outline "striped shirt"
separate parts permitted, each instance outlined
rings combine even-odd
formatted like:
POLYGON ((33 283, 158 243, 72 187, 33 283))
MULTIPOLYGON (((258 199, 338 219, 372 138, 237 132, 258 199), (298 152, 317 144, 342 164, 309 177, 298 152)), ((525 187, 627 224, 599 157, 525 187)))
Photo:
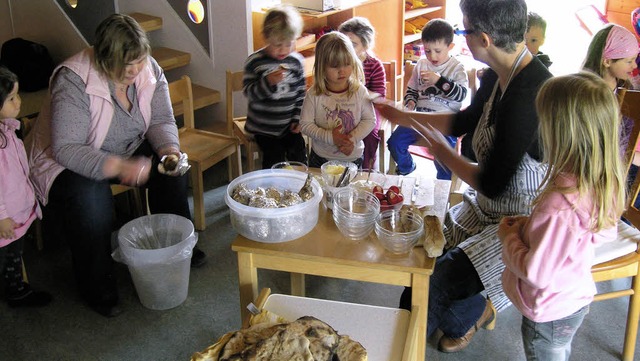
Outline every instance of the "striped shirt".
POLYGON ((416 110, 423 111, 448 112, 455 112, 461 109, 462 102, 466 97, 468 90, 468 78, 463 65, 455 57, 451 57, 445 63, 435 66, 424 58, 420 59, 414 68, 410 79, 407 84, 406 94, 404 98, 404 104, 411 100, 416 104, 416 110), (439 73, 441 77, 435 85, 431 86, 427 86, 420 78, 421 71, 430 71, 439 73))
POLYGON ((306 89, 302 56, 298 53, 294 52, 284 59, 278 60, 268 56, 263 48, 249 56, 245 63, 243 83, 243 91, 248 100, 247 120, 245 128, 250 133, 281 137, 287 133, 291 123, 299 123, 300 112, 306 89), (275 86, 270 86, 265 76, 279 69, 282 64, 288 68, 282 81, 275 86))
POLYGON ((370 91, 375 92, 385 97, 386 95, 386 88, 385 81, 386 79, 384 69, 380 60, 368 54, 362 63, 364 72, 365 82, 365 87, 370 91))

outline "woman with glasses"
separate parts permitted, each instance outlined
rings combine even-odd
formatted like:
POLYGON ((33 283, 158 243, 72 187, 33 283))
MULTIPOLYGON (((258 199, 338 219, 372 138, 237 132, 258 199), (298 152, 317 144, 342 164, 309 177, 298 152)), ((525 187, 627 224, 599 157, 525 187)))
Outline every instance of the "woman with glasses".
MULTIPOLYGON (((551 75, 545 66, 527 50, 524 37, 527 26, 527 7, 524 0, 462 0, 460 4, 463 15, 464 30, 457 30, 465 39, 475 59, 490 66, 483 76, 481 85, 469 107, 455 114, 442 114, 407 112, 385 105, 375 105, 381 114, 395 123, 416 129, 422 136, 422 145, 427 146, 436 158, 471 187, 465 192, 463 202, 451 208, 446 215, 444 233, 447 243, 443 255, 437 259, 435 270, 430 283, 427 333, 431 336, 439 328, 443 334, 438 343, 438 350, 445 352, 455 352, 464 349, 480 327, 493 329, 497 312, 511 305, 502 289, 501 276, 504 266, 501 260, 501 244, 497 236, 498 223, 503 216, 530 214, 530 203, 535 197, 544 173, 537 139, 538 120, 534 104, 538 89, 551 75), (472 144, 478 163, 472 163, 449 146, 443 135, 461 136, 465 134, 473 135, 472 144)), ((411 289, 407 288, 401 298, 401 308, 410 305, 411 289)))

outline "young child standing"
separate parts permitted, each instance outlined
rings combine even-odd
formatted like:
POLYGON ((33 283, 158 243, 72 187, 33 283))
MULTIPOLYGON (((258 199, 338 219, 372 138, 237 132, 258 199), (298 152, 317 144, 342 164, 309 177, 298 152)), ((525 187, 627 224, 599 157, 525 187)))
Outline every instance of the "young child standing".
MULTIPOLYGON (((468 91, 468 77, 462 64, 448 53, 454 48, 453 39, 454 29, 448 22, 442 19, 432 19, 424 27, 421 35, 426 57, 418 61, 408 82, 404 102, 406 109, 422 112, 455 112, 459 111, 468 91)), ((405 175, 415 171, 416 165, 407 148, 418 140, 418 134, 412 129, 400 126, 392 134, 387 143, 391 156, 397 164, 396 170, 398 174, 405 175)), ((451 172, 436 161, 437 179, 451 179, 451 172)), ((449 135, 447 138, 452 147, 456 144, 457 138, 449 135)))
POLYGON ((16 118, 20 110, 21 101, 18 92, 18 80, 16 75, 4 67, 0 66, 0 218, 0 266, 4 279, 5 295, 8 305, 12 307, 31 306, 45 306, 53 299, 49 293, 40 291, 34 291, 29 284, 24 282, 22 272, 22 256, 24 237, 31 224, 37 217, 41 217, 41 211, 35 196, 34 189, 29 179, 29 171, 26 152, 22 141, 17 137, 16 132, 20 127, 20 123, 16 118))
MULTIPOLYGON (((359 59, 362 63, 364 73, 365 85, 372 97, 375 93, 385 99, 386 93, 386 77, 382 62, 372 54, 372 50, 374 46, 375 34, 375 30, 367 18, 360 17, 355 17, 346 21, 339 26, 338 30, 349 38, 359 59)), ((381 116, 375 111, 376 123, 374 129, 364 139, 364 151, 363 164, 364 168, 372 168, 377 158, 377 152, 380 139, 378 134, 381 124, 381 116)))
POLYGON ((362 84, 363 76, 363 69, 350 40, 346 35, 338 32, 331 32, 322 36, 317 42, 314 66, 314 84, 307 92, 302 108, 300 123, 302 132, 313 140, 309 163, 309 167, 319 167, 328 160, 340 160, 352 162, 362 166, 364 145, 363 140, 375 126, 375 115, 367 90, 362 84))
POLYGON ((547 54, 545 54, 538 49, 544 44, 547 24, 545 20, 538 14, 533 12, 529 12, 528 15, 527 31, 525 34, 525 40, 528 50, 535 56, 548 68, 552 65, 552 62, 547 54))
POLYGON ((303 62, 303 57, 295 51, 295 40, 302 33, 303 21, 295 7, 284 5, 270 9, 265 16, 262 33, 267 45, 249 56, 245 63, 243 83, 243 91, 248 99, 247 121, 245 127, 246 131, 253 134, 256 142, 262 151, 263 157, 262 168, 269 168, 274 164, 286 160, 307 163, 305 141, 300 133, 299 122, 300 112, 306 89, 303 62))
POLYGON ((616 240, 618 221, 625 205, 625 173, 618 147, 619 115, 618 104, 613 94, 602 79, 591 73, 584 72, 550 79, 541 88, 535 101, 540 124, 540 135, 548 168, 543 183, 544 187, 533 203, 533 210, 530 216, 504 217, 497 232, 502 244, 503 261, 506 267, 502 277, 503 290, 523 315, 521 330, 527 360, 568 360, 571 350, 571 341, 588 310, 596 289, 591 273, 595 244, 616 240))

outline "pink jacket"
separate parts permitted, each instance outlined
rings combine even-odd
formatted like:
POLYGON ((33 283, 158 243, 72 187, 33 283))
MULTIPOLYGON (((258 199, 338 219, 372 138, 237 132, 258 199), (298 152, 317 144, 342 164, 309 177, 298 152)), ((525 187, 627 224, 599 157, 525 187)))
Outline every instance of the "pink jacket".
MULTIPOLYGON (((506 266, 502 278, 503 289, 508 297, 524 316, 535 322, 546 322, 560 319, 570 315, 592 302, 596 289, 591 273, 595 244, 616 240, 617 232, 616 226, 594 233, 589 230, 591 211, 595 206, 590 196, 578 198, 578 193, 565 194, 557 192, 549 194, 535 207, 520 234, 514 232, 507 235, 503 241, 503 261, 506 266)), ((566 175, 557 179, 555 183, 564 186, 576 185, 574 176, 566 175)))
POLYGON ((4 247, 25 234, 34 220, 41 217, 41 211, 35 196, 34 188, 29 179, 29 170, 26 152, 21 140, 16 136, 15 131, 21 126, 18 120, 9 118, 0 120, 0 130, 8 140, 5 147, 0 149, 0 219, 10 218, 20 226, 14 230, 16 239, 0 239, 0 247, 4 247))
MULTIPOLYGON (((86 85, 86 91, 90 99, 90 131, 87 135, 87 144, 97 149, 101 147, 110 127, 114 112, 114 106, 110 92, 108 79, 98 72, 93 65, 93 49, 89 48, 68 59, 55 69, 51 78, 52 80, 62 66, 68 68, 81 77, 86 85)), ((49 94, 44 103, 33 130, 29 135, 25 142, 29 156, 29 165, 31 169, 31 177, 38 197, 43 205, 47 205, 47 195, 56 177, 63 171, 64 167, 56 162, 51 149, 51 134, 50 123, 51 119, 49 94)), ((137 96, 142 114, 148 129, 151 117, 151 100, 153 96, 157 81, 150 66, 147 66, 138 76, 135 81, 137 96)))

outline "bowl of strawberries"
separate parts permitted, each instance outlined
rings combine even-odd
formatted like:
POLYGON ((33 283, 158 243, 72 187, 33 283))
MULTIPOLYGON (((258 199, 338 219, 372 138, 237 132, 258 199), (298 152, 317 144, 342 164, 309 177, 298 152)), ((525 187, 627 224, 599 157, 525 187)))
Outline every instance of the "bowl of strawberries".
POLYGON ((404 197, 399 187, 394 185, 391 186, 385 191, 383 187, 379 185, 375 185, 371 191, 376 197, 380 202, 380 211, 391 210, 399 210, 402 206, 404 201, 404 197))

